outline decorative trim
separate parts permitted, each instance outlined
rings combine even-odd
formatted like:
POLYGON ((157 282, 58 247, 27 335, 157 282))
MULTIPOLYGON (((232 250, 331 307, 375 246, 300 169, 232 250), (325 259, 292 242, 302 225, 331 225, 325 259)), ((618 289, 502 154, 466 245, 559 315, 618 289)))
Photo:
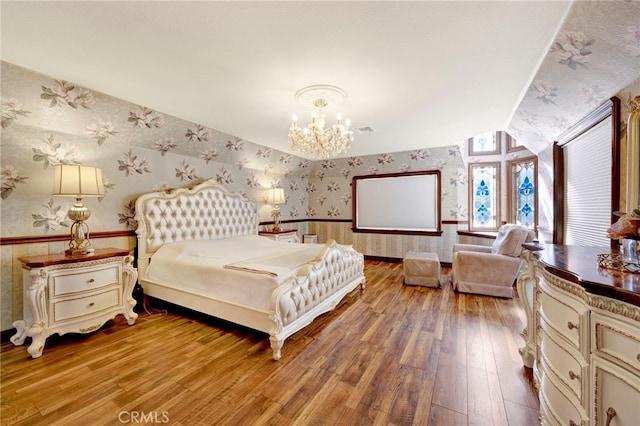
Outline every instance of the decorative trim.
MULTIPOLYGON (((70 238, 68 234, 56 234, 58 235, 26 236, 0 237, 0 246, 9 245, 35 244, 40 243, 64 241, 69 241, 70 238)), ((91 239, 123 237, 136 237, 135 230, 119 230, 117 231, 111 231, 91 232, 91 239)), ((352 219, 319 219, 308 218, 306 219, 299 219, 281 220, 280 224, 311 223, 315 222, 324 223, 352 223, 352 219)), ((442 225, 465 225, 469 221, 443 220, 442 225)), ((266 226, 273 225, 274 221, 259 222, 259 226, 266 226)), ((472 235, 478 236, 476 233, 472 235)))
POLYGON ((598 309, 609 312, 640 322, 640 308, 636 306, 620 301, 606 297, 591 294, 587 294, 589 305, 598 309))
POLYGON ((467 236, 481 238, 491 239, 495 240, 496 236, 497 238, 497 233, 492 233, 492 234, 475 231, 475 232, 463 230, 457 230, 457 235, 463 236, 467 236))
MULTIPOLYGON (((49 242, 68 241, 71 239, 68 233, 63 235, 60 234, 56 235, 30 236, 0 237, 0 245, 9 245, 32 244, 49 242)), ((93 239, 120 237, 135 237, 136 235, 134 230, 122 230, 118 231, 91 232, 90 237, 93 239)))
POLYGON ((585 133, 586 132, 611 115, 616 105, 616 101, 619 108, 619 99, 616 97, 612 97, 604 102, 598 107, 560 135, 558 138, 557 143, 561 147, 566 144, 585 133))
MULTIPOLYGON (((133 260, 132 256, 126 255, 121 256, 113 256, 106 258, 81 262, 82 267, 90 267, 105 264, 117 263, 124 264, 130 264, 133 260)), ((40 273, 44 279, 53 271, 69 269, 78 269, 79 262, 77 260, 72 263, 67 263, 33 267, 34 268, 29 268, 23 265, 23 268, 28 269, 41 269, 40 273)))
POLYGON ((570 294, 575 296, 580 299, 584 302, 588 304, 589 302, 589 296, 584 288, 576 284, 572 283, 549 272, 542 267, 538 266, 538 270, 542 271, 542 273, 548 283, 570 294))

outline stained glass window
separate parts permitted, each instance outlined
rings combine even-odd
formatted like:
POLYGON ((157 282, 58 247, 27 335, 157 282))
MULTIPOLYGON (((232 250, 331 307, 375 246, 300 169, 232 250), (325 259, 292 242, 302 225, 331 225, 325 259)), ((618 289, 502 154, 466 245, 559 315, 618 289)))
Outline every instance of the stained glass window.
POLYGON ((536 164, 537 162, 535 158, 516 160, 509 163, 510 171, 509 181, 510 193, 510 200, 509 222, 516 223, 535 229, 536 221, 536 199, 537 195, 536 190, 536 164))
POLYGON ((491 155, 500 154, 501 137, 500 132, 487 132, 468 139, 469 149, 469 156, 482 155, 491 155))
POLYGON ((500 191, 499 187, 500 177, 500 163, 478 163, 470 165, 470 174, 471 179, 470 186, 471 213, 470 230, 483 231, 497 230, 499 223, 499 199, 500 191))

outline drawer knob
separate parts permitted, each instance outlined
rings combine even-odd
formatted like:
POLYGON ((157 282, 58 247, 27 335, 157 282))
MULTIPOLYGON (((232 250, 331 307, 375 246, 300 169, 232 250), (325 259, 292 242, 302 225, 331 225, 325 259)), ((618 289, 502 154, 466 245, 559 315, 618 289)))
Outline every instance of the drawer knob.
POLYGON ((580 327, 576 324, 570 321, 567 324, 568 329, 570 330, 574 329, 578 330, 579 328, 580 327))
POLYGON ((573 372, 574 371, 569 371, 569 376, 571 380, 576 380, 574 379, 580 380, 580 375, 573 372))
POLYGON ((92 278, 88 280, 88 283, 92 283, 95 282, 95 279, 92 278))
POLYGON ((640 352, 637 356, 637 360, 640 361, 640 352))
POLYGON ((570 420, 569 425, 572 426, 578 426, 578 424, 572 420, 570 420))
POLYGON ((89 303, 89 307, 93 307, 95 304, 96 303, 93 302, 89 303))
POLYGON ((606 426, 610 426, 610 424, 612 420, 617 414, 616 410, 612 407, 609 407, 607 410, 607 415, 606 426))

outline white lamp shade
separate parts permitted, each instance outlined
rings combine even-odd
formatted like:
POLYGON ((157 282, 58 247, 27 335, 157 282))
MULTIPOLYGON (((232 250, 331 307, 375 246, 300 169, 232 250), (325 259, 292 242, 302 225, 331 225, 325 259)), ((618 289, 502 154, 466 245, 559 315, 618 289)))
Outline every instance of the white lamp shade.
POLYGON ((282 188, 272 188, 268 190, 267 199, 268 203, 273 204, 282 204, 285 202, 285 198, 284 189, 282 188))
POLYGON ((72 165, 56 165, 54 168, 54 182, 53 195, 72 196, 78 198, 93 196, 97 197, 104 195, 104 188, 101 169, 92 166, 72 165))

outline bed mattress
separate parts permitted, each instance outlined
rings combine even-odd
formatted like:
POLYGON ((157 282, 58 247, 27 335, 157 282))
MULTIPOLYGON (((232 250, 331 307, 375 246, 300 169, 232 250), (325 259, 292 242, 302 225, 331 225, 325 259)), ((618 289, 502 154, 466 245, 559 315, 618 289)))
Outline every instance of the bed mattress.
POLYGON ((147 275, 148 280, 180 290, 266 311, 270 310, 270 299, 275 288, 288 280, 309 262, 320 257, 325 245, 302 244, 277 242, 268 238, 254 235, 218 240, 201 240, 171 243, 163 246, 152 256, 147 275))

